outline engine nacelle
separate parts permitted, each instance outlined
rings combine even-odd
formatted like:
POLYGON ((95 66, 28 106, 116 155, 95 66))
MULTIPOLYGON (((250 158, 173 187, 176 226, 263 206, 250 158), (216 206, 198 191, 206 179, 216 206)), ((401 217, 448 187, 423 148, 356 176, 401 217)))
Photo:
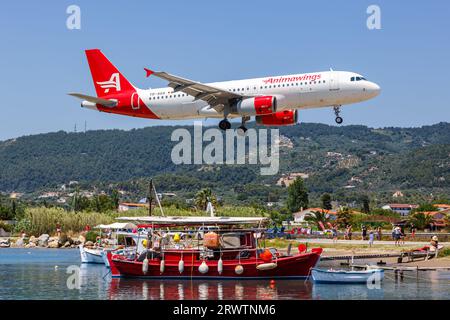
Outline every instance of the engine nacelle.
POLYGON ((257 97, 249 98, 239 101, 236 105, 236 112, 240 115, 246 116, 261 115, 266 115, 270 114, 275 113, 277 108, 277 104, 276 97, 272 96, 259 96, 257 97))
POLYGON ((255 118, 256 122, 259 125, 270 126, 282 126, 293 125, 297 123, 298 115, 298 111, 296 110, 283 110, 285 111, 280 111, 272 114, 256 116, 255 118))

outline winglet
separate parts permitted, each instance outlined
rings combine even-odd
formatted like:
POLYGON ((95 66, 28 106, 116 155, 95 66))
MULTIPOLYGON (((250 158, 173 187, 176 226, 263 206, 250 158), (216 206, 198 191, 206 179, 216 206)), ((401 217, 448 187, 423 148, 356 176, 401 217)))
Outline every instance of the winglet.
POLYGON ((148 77, 154 73, 155 72, 147 68, 144 68, 144 69, 146 72, 146 77, 148 77))

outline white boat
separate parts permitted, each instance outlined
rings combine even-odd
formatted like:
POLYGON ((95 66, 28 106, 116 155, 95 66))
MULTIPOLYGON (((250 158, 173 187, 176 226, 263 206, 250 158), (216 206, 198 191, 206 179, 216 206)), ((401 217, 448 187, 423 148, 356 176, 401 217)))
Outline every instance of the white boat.
POLYGON ((382 281, 384 277, 384 270, 380 269, 370 269, 359 271, 333 270, 327 270, 312 268, 311 273, 314 282, 321 283, 336 283, 351 284, 362 283, 366 284, 372 281, 382 281))
POLYGON ((82 263, 91 263, 104 264, 104 261, 102 257, 102 253, 103 249, 101 248, 87 248, 80 244, 79 248, 80 252, 81 260, 82 263))
POLYGON ((113 223, 108 225, 100 225, 93 227, 101 230, 111 230, 112 232, 113 239, 109 239, 109 243, 107 247, 86 248, 82 245, 79 246, 81 259, 82 263, 92 263, 103 264, 107 267, 109 267, 109 262, 107 258, 107 253, 110 251, 115 251, 119 250, 124 254, 128 254, 132 251, 136 251, 135 247, 129 247, 125 249, 118 245, 118 237, 122 236, 125 238, 130 238, 133 243, 135 244, 139 242, 139 234, 123 231, 119 230, 126 230, 135 229, 136 225, 129 223, 113 223))

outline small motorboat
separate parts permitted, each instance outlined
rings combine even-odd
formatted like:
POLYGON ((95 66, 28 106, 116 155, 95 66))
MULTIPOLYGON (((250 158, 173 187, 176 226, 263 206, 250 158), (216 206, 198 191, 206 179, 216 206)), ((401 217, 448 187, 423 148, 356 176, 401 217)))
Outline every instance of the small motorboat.
POLYGON ((10 243, 9 239, 5 240, 0 240, 0 248, 8 248, 10 247, 10 243))
POLYGON ((104 264, 104 261, 102 257, 102 253, 103 249, 101 248, 89 248, 85 247, 81 244, 79 247, 81 259, 82 264, 83 263, 87 263, 104 264))
POLYGON ((321 283, 330 283, 353 284, 363 283, 365 284, 372 281, 382 281, 384 277, 384 269, 370 269, 358 271, 336 270, 331 269, 327 270, 313 268, 311 271, 312 278, 314 282, 321 283))

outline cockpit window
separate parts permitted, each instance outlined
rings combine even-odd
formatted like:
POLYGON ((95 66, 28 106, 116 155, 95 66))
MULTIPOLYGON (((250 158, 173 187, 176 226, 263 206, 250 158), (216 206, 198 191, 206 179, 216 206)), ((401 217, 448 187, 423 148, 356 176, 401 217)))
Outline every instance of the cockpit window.
POLYGON ((351 77, 351 80, 349 81, 355 81, 368 80, 366 78, 362 77, 351 77))

